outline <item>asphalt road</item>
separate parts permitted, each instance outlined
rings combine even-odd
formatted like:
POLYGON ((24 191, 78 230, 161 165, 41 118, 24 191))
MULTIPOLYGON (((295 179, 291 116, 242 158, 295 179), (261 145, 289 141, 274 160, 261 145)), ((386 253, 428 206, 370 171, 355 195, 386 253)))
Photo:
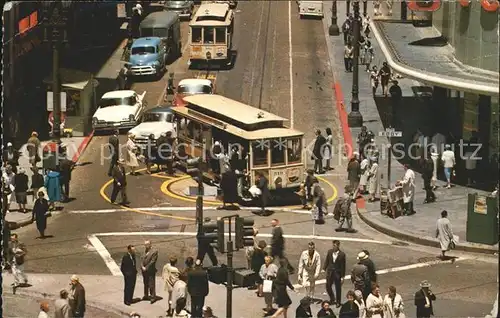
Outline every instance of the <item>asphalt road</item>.
MULTIPOLYGON (((194 204, 170 198, 160 191, 160 187, 167 179, 143 175, 128 177, 128 193, 132 202, 131 209, 107 213, 104 209, 116 209, 101 196, 101 190, 108 195, 111 189, 103 187, 109 179, 107 175, 108 162, 102 158, 108 153, 105 147, 108 136, 95 136, 80 160, 86 164, 74 170, 71 184, 74 201, 66 204, 63 212, 50 218, 47 232, 54 237, 44 240, 34 240, 37 235, 34 226, 18 229, 21 240, 27 244, 29 252, 26 268, 27 272, 45 273, 110 274, 108 267, 87 238, 90 234, 116 232, 146 232, 142 235, 97 236, 118 265, 127 244, 136 244, 140 253, 145 239, 151 239, 160 252, 158 268, 162 267, 173 254, 181 259, 195 255, 195 240, 184 236, 151 235, 147 232, 194 232, 194 210, 186 211, 176 210, 175 207, 186 206, 194 207, 194 204), (146 211, 145 207, 164 207, 164 210, 146 211), (94 210, 88 213, 72 213, 83 210, 94 210)), ((237 9, 234 40, 237 53, 234 68, 216 72, 216 93, 262 108, 292 120, 294 128, 304 131, 308 140, 312 140, 315 128, 331 127, 335 135, 339 134, 340 127, 334 103, 332 86, 333 82, 321 20, 299 19, 295 2, 291 2, 291 22, 288 17, 289 3, 284 1, 253 2, 240 2, 237 9), (290 70, 290 40, 291 44, 292 66, 290 70)), ((452 265, 443 264, 380 275, 383 290, 391 284, 399 289, 411 309, 412 296, 421 280, 428 279, 434 284, 436 293, 440 293, 436 308, 436 316, 478 316, 489 311, 495 297, 497 264, 478 260, 467 260, 452 265)), ((355 262, 355 256, 362 249, 369 249, 378 269, 386 269, 435 260, 436 250, 392 245, 391 239, 376 233, 359 224, 354 224, 360 231, 355 234, 338 233, 333 231, 335 225, 331 219, 326 224, 315 229, 317 235, 340 238, 348 259, 349 269, 355 262), (367 242, 361 240, 377 240, 383 243, 367 242), (358 241, 346 241, 345 237, 358 241)), ((311 239, 307 236, 312 234, 312 223, 309 215, 284 212, 278 212, 270 217, 256 217, 256 225, 262 233, 270 233, 269 224, 271 218, 275 217, 281 220, 286 234, 306 236, 287 240, 287 254, 294 264, 311 239)), ((161 103, 167 76, 155 82, 137 82, 133 87, 139 94, 145 89, 149 108, 161 103)), ((198 72, 187 68, 187 53, 169 67, 169 72, 175 72, 175 81, 193 76, 198 72)), ((326 176, 340 190, 343 184, 344 162, 334 164, 340 176, 326 176)), ((323 257, 330 245, 330 240, 315 240, 323 257)), ((243 267, 245 260, 241 251, 235 255, 235 264, 243 267)), ((204 215, 214 218, 225 213, 211 210, 204 215)), ((183 23, 181 29, 183 40, 187 40, 187 23, 183 23)), ((239 211, 239 215, 252 216, 248 211, 239 211)), ((334 138, 338 144, 340 138, 334 138)))

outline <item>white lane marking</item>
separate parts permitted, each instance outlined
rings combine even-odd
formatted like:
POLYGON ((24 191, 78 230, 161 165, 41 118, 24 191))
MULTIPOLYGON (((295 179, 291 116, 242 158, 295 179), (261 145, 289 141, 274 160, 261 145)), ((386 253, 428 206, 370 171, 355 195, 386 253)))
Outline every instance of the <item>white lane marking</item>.
POLYGON ((289 67, 290 87, 290 126, 293 130, 294 126, 294 103, 293 82, 293 69, 292 48, 292 37, 291 16, 291 1, 288 2, 289 6, 288 5, 289 9, 288 15, 289 13, 288 22, 288 30, 289 34, 288 38, 289 46, 289 67))
POLYGON ((114 276, 123 276, 121 272, 120 268, 117 264, 113 259, 108 251, 96 235, 89 235, 88 238, 89 241, 96 251, 101 257, 112 274, 114 276))
MULTIPOLYGON (((96 233, 93 235, 102 237, 117 236, 196 236, 197 232, 109 232, 107 233, 96 233)), ((378 241, 369 239, 358 238, 342 237, 318 236, 308 235, 284 235, 285 238, 294 239, 326 240, 337 240, 344 241, 370 243, 386 245, 392 245, 391 242, 378 241)), ((263 234, 259 233, 257 237, 271 238, 273 234, 263 234)), ((228 236, 229 232, 224 235, 228 236)))
MULTIPOLYGON (((258 30, 256 39, 257 39, 255 46, 255 52, 252 67, 249 96, 248 97, 249 103, 251 103, 253 92, 254 81, 256 69, 256 65, 255 65, 257 60, 259 44, 262 26, 264 11, 264 6, 262 3, 262 8, 260 17, 258 30)), ((264 77, 264 74, 260 75, 264 77)))
MULTIPOLYGON (((135 208, 136 210, 147 211, 174 211, 181 212, 192 211, 196 211, 196 207, 145 207, 143 208, 135 208)), ((98 209, 96 210, 75 210, 67 212, 70 214, 89 214, 110 213, 114 213, 128 211, 125 209, 98 209)), ((299 214, 306 214, 310 216, 311 212, 307 210, 297 210, 285 208, 274 208, 273 211, 280 212, 285 212, 299 214)), ((259 209, 259 207, 245 207, 240 209, 242 211, 249 211, 259 209)), ((204 211, 214 211, 218 209, 215 207, 204 207, 204 211)), ((61 213, 58 211, 56 212, 51 212, 54 214, 61 213)))
MULTIPOLYGON (((443 261, 436 260, 427 262, 412 264, 392 268, 382 269, 375 272, 380 275, 390 273, 410 270, 419 268, 428 267, 441 264, 448 264, 453 262, 451 260, 443 261)), ((454 260, 455 262, 460 261, 471 259, 467 257, 459 257, 454 260)), ((316 285, 321 284, 326 284, 326 279, 316 280, 316 285)), ((304 284, 306 285, 298 284, 293 285, 296 288, 303 288, 309 285, 309 283, 304 284)), ((347 281, 351 279, 351 275, 347 275, 344 277, 344 281, 347 281)))

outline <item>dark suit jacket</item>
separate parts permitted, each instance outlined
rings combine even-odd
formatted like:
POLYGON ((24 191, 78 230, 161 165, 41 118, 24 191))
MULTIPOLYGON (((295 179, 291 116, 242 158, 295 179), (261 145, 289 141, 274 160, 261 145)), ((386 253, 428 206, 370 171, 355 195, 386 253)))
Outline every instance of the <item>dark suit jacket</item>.
POLYGON ((75 286, 74 299, 74 303, 71 307, 73 315, 73 317, 82 317, 85 311, 86 304, 85 295, 85 290, 83 286, 79 283, 78 282, 75 286))
POLYGON ((127 253, 122 257, 121 266, 121 272, 122 272, 124 276, 136 276, 137 274, 136 260, 136 256, 128 253, 127 253))
POLYGON ((108 142, 110 146, 110 151, 112 155, 118 157, 119 155, 119 139, 117 136, 113 135, 109 137, 108 142))
POLYGON ((309 318, 313 317, 312 312, 310 306, 307 308, 305 308, 301 305, 299 305, 296 309, 296 318, 309 318))
POLYGON ((261 176, 257 182, 256 186, 261 190, 262 194, 262 199, 264 202, 264 206, 267 206, 267 204, 270 198, 270 193, 268 185, 268 181, 266 177, 262 176, 261 176))
POLYGON ((283 231, 281 227, 279 225, 278 227, 274 227, 272 230, 271 247, 273 251, 283 250, 284 248, 285 243, 283 235, 283 231))
POLYGON ((314 156, 318 159, 322 159, 323 157, 323 152, 322 154, 323 146, 326 142, 326 138, 324 136, 320 135, 318 137, 317 135, 314 145, 313 152, 314 156))
POLYGON ((371 259, 369 258, 366 259, 361 261, 361 263, 367 267, 368 271, 369 278, 371 282, 377 282, 377 276, 376 272, 375 265, 371 259))
POLYGON ((200 267, 201 268, 196 268, 188 272, 187 287, 188 292, 191 296, 198 297, 206 297, 209 292, 209 286, 208 275, 207 271, 200 267))
POLYGON ((158 256, 158 251, 156 250, 150 250, 148 254, 147 252, 142 258, 142 264, 146 269, 146 270, 142 272, 148 274, 152 274, 156 273, 157 269, 156 268, 156 264, 158 256))
POLYGON ((429 317, 434 314, 433 311, 433 306, 432 301, 436 300, 436 296, 434 294, 428 295, 430 305, 429 309, 425 307, 426 302, 424 293, 422 289, 421 289, 415 293, 415 296, 414 303, 416 307, 416 316, 419 317, 429 317))
POLYGON ((112 176, 114 180, 114 182, 118 182, 122 185, 120 186, 125 186, 126 184, 126 176, 125 172, 124 167, 120 165, 117 165, 113 167, 112 172, 112 176))
POLYGON ((339 251, 338 255, 335 261, 333 261, 333 249, 330 249, 327 253, 327 254, 323 268, 325 271, 330 272, 328 273, 333 272, 340 275, 340 278, 343 278, 345 276, 346 266, 346 256, 344 252, 343 251, 339 251))

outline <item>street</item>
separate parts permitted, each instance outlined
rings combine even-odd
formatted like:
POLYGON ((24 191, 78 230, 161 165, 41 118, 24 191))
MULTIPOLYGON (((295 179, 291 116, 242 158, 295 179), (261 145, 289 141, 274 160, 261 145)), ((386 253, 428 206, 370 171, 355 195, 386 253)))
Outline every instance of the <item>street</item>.
MULTIPOLYGON (((414 295, 422 280, 428 280, 437 298, 434 304, 434 316, 439 317, 480 317, 490 312, 497 292, 498 260, 493 256, 454 251, 448 253, 457 257, 454 262, 438 260, 439 249, 404 242, 378 232, 366 225, 355 215, 353 219, 357 233, 335 232, 338 223, 331 217, 335 200, 343 194, 346 178, 347 161, 343 153, 344 140, 333 88, 336 76, 347 75, 334 73, 327 47, 328 37, 321 19, 299 19, 296 1, 240 1, 236 7, 234 41, 235 59, 232 69, 209 71, 216 76, 216 93, 265 110, 289 119, 288 125, 305 133, 306 147, 313 147, 315 129, 332 128, 336 160, 331 163, 335 169, 322 176, 321 184, 330 199, 328 216, 324 225, 314 225, 309 211, 292 206, 276 207, 272 216, 256 216, 250 209, 244 208, 234 213, 253 219, 259 232, 257 239, 270 243, 272 218, 279 219, 285 235, 286 254, 295 268, 302 251, 306 250, 309 242, 314 241, 323 261, 334 240, 340 240, 340 247, 347 255, 346 275, 350 275, 358 253, 368 249, 379 273, 379 282, 382 295, 387 294, 387 287, 394 285, 406 304, 406 317, 415 317, 414 295)), ((119 269, 121 260, 128 244, 136 245, 138 260, 144 253, 144 241, 149 239, 158 251, 157 284, 161 281, 161 270, 171 257, 178 257, 181 268, 186 257, 196 257, 196 214, 194 201, 172 193, 173 185, 185 176, 179 170, 174 177, 161 173, 146 174, 143 168, 137 176, 127 175, 127 191, 131 204, 127 207, 110 204, 112 181, 107 174, 109 165, 108 134, 94 135, 78 162, 83 163, 73 171, 71 181, 72 200, 49 219, 46 234, 54 236, 43 240, 36 239, 38 233, 34 224, 15 230, 29 251, 25 267, 28 277, 46 277, 50 274, 72 275, 99 275, 121 290, 119 269)), ((192 78, 203 71, 188 69, 188 22, 182 22, 181 31, 184 54, 170 65, 162 78, 155 81, 136 80, 131 87, 140 95, 145 90, 148 109, 164 104, 164 97, 169 73, 174 73, 175 84, 186 78, 192 78)), ((246 299, 237 299, 232 317, 260 317, 264 301, 255 297, 254 291, 239 288, 235 293, 246 299)), ((16 296, 9 294, 5 303, 17 309, 4 311, 4 317, 27 316, 37 311, 36 305, 30 303, 28 311, 16 296)), ((214 308, 214 314, 223 318, 225 311, 225 293, 220 285, 205 304, 214 308)), ((142 317, 156 317, 164 313, 167 303, 161 299, 149 313, 146 304, 138 304, 142 317)), ((205 204, 204 216, 214 220, 233 212, 216 210, 216 204, 205 204)), ((234 257, 235 268, 246 268, 245 251, 237 251, 234 257)), ((327 299, 324 288, 325 274, 320 274, 316 297, 327 299)), ((288 316, 294 317, 298 300, 305 295, 303 289, 294 298, 288 316)), ((89 317, 116 317, 95 308, 87 312, 89 317)), ((343 286, 343 301, 348 290, 353 289, 350 280, 346 279, 343 286)), ((142 297, 142 283, 138 282, 135 297, 142 297)), ((289 277, 293 285, 298 283, 296 273, 289 277)), ((217 253, 219 262, 226 263, 226 256, 217 253)), ((157 292, 165 299, 162 282, 157 292)), ((57 295, 61 287, 46 293, 57 295)), ((120 136, 120 143, 125 144, 126 134, 120 136)), ((210 266, 210 261, 206 255, 203 265, 210 266)), ((331 8, 330 2, 325 2, 325 11, 331 8)), ((344 87, 344 94, 348 95, 351 87, 344 87)), ((116 305, 124 310, 121 298, 116 305)), ((308 166, 312 165, 310 158, 306 158, 308 166)), ((315 305, 313 315, 320 309, 315 305)), ((87 291, 87 299, 94 296, 87 291)))

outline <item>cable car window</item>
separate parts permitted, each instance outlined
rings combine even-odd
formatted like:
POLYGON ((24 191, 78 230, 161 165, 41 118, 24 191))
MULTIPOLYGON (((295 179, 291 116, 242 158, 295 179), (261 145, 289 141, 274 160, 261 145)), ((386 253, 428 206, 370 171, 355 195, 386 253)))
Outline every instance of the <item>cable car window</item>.
POLYGON ((301 162, 301 151, 302 147, 301 142, 302 142, 301 138, 297 138, 293 139, 289 139, 287 142, 288 158, 288 163, 297 163, 301 162))
POLYGON ((267 146, 262 142, 259 141, 257 142, 252 143, 252 154, 253 166, 267 166, 268 164, 268 146, 267 146))
POLYGON ((204 32, 203 36, 204 40, 204 44, 213 44, 214 42, 214 27, 204 27, 204 32))
POLYGON ((192 27, 191 29, 192 35, 191 42, 194 43, 201 43, 202 41, 202 31, 201 27, 192 27))
POLYGON ((226 40, 226 28, 224 27, 217 27, 216 29, 215 27, 216 35, 216 43, 219 44, 225 44, 226 40))
POLYGON ((285 164, 285 150, 286 144, 284 144, 284 140, 278 139, 272 141, 271 150, 271 164, 274 165, 278 165, 285 164))

